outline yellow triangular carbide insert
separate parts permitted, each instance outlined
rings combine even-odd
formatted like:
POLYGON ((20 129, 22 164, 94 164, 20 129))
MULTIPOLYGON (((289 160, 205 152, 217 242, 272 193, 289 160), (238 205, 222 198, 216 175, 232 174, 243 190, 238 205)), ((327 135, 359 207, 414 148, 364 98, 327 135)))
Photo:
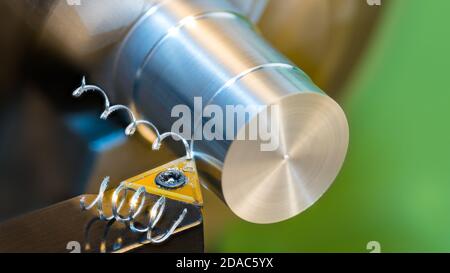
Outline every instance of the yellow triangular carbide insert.
POLYGON ((200 186, 200 184, 194 159, 188 160, 184 157, 183 157, 138 175, 124 181, 128 187, 136 190, 143 185, 148 193, 167 197, 168 198, 184 202, 201 206, 203 205, 203 201, 200 186), (171 189, 164 188, 158 185, 155 181, 156 177, 162 172, 169 170, 170 169, 176 169, 182 172, 186 176, 187 180, 185 184, 179 188, 171 189))

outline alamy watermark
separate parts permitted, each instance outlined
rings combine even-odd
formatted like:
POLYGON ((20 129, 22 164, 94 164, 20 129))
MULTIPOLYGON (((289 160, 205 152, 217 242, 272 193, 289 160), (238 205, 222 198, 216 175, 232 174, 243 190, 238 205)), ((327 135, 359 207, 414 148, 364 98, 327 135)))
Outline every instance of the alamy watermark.
POLYGON ((369 241, 366 246, 366 249, 370 251, 369 253, 381 253, 381 245, 379 241, 369 241))
POLYGON ((367 4, 371 6, 381 6, 382 2, 381 4, 382 0, 366 0, 367 4))
POLYGON ((273 151, 278 149, 280 140, 280 112, 279 105, 226 105, 224 108, 218 105, 210 104, 203 107, 203 102, 201 97, 194 97, 193 108, 193 114, 189 106, 180 104, 173 107, 171 113, 171 117, 178 119, 172 125, 171 131, 180 135, 189 140, 205 140, 209 141, 214 140, 243 140, 260 141, 260 151, 273 151))
POLYGON ((81 4, 81 0, 66 0, 66 3, 70 6, 80 6, 81 4))

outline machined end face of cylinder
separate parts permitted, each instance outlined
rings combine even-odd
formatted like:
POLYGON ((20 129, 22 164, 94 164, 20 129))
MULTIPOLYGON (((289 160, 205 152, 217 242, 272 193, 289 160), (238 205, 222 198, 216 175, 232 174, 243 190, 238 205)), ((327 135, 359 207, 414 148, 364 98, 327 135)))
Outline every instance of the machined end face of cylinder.
MULTIPOLYGON (((275 104, 278 108, 274 119, 277 123, 278 140, 271 139, 271 143, 259 139, 255 141, 245 141, 235 140, 229 147, 224 163, 222 174, 222 189, 225 201, 233 212, 249 222, 260 223, 273 223, 288 219, 302 212, 312 205, 324 194, 336 177, 344 160, 348 144, 348 127, 345 115, 337 103, 327 96, 322 94, 304 92, 283 97, 275 104), (264 145, 268 146, 264 151, 264 145)), ((261 121, 261 117, 255 117, 242 130, 249 130, 256 122, 261 121)))
POLYGON ((267 43, 255 30, 252 24, 238 13, 226 0, 172 0, 158 2, 131 29, 120 48, 116 65, 117 89, 131 100, 143 116, 165 131, 173 130, 173 109, 181 105, 190 110, 192 129, 186 137, 192 138, 199 169, 208 188, 216 192, 238 217, 254 223, 274 223, 293 217, 315 203, 329 187, 337 175, 343 163, 348 145, 349 131, 345 115, 339 105, 324 93, 298 68, 267 43), (201 100, 199 109, 197 100, 201 100))

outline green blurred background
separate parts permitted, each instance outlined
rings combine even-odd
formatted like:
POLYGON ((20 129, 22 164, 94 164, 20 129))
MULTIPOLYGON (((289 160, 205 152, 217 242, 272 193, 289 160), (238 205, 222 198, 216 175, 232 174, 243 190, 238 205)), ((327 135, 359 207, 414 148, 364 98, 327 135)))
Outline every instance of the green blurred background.
POLYGON ((210 248, 215 251, 238 252, 298 252, 370 252, 366 248, 369 241, 378 241, 382 252, 405 252, 450 252, 450 120, 450 91, 448 78, 450 41, 449 18, 450 0, 392 0, 381 5, 387 5, 364 53, 338 98, 348 116, 351 136, 347 159, 339 176, 331 188, 318 203, 299 216, 281 223, 269 225, 256 225, 235 219, 227 222, 223 228, 224 232, 212 241, 210 248))

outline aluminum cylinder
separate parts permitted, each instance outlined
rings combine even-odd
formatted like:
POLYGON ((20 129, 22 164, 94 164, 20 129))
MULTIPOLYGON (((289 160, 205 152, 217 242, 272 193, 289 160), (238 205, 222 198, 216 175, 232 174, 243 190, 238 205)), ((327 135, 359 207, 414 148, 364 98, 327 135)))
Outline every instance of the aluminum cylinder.
MULTIPOLYGON (((256 112, 246 115, 244 121, 233 126, 234 137, 259 125, 263 114, 275 105, 279 142, 277 148, 270 151, 263 151, 260 145, 265 143, 262 139, 250 140, 196 140, 193 145, 199 169, 205 186, 217 193, 237 216, 254 223, 274 223, 293 217, 314 204, 330 186, 342 166, 348 146, 349 130, 344 112, 337 103, 318 88, 304 72, 288 60, 261 37, 254 25, 226 0, 165 0, 156 2, 130 29, 118 49, 114 67, 114 84, 117 93, 124 96, 133 103, 141 115, 155 123, 161 131, 170 131, 174 120, 171 116, 171 111, 175 105, 187 105, 195 115, 194 98, 201 98, 203 107, 215 105, 225 111, 227 106, 263 106, 256 112)), ((192 116, 193 125, 205 125, 206 120, 192 116)))

